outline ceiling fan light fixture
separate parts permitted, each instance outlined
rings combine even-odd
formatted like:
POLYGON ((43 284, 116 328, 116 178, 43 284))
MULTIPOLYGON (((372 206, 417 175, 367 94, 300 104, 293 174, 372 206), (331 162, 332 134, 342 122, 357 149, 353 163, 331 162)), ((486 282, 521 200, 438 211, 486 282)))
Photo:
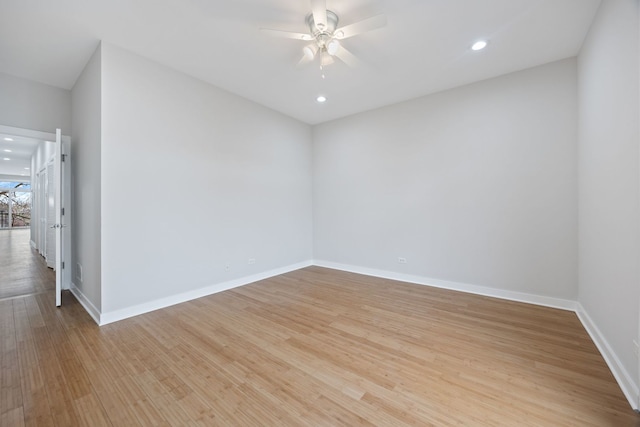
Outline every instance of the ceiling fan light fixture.
POLYGON ((337 53, 340 47, 340 44, 338 40, 334 39, 332 39, 326 46, 328 54, 333 56, 337 53))
POLYGON ((321 51, 320 63, 321 67, 324 67, 330 65, 334 63, 334 59, 325 48, 325 49, 321 51))
POLYGON ((309 45, 303 48, 303 52, 306 58, 310 60, 313 60, 318 50, 318 46, 316 45, 309 45))
MULTIPOLYGON (((387 23, 386 15, 380 14, 338 28, 339 18, 336 13, 325 8, 327 0, 309 0, 311 4, 311 13, 306 15, 305 22, 309 30, 308 34, 275 29, 261 28, 262 33, 275 37, 300 40, 311 42, 302 48, 304 56, 298 63, 300 65, 318 58, 320 65, 320 69, 335 62, 336 58, 349 66, 355 66, 358 62, 353 54, 341 44, 341 40, 350 38, 357 35, 384 27, 387 23)), ((324 73, 321 78, 325 78, 324 73)))

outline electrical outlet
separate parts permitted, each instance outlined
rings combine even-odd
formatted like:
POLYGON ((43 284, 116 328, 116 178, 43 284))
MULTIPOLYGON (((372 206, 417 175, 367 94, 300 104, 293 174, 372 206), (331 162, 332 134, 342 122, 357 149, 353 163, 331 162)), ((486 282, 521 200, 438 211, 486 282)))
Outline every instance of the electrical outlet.
POLYGON ((230 263, 225 263, 224 267, 225 271, 229 271, 231 267, 230 263))
POLYGON ((407 264, 407 259, 403 257, 399 257, 398 259, 398 263, 403 264, 407 264))
POLYGON ((248 260, 248 264, 251 265, 255 264, 256 261, 255 258, 251 258, 249 259, 248 260))
POLYGON ((76 277, 81 283, 83 280, 83 269, 81 264, 79 263, 77 263, 76 268, 76 277))
POLYGON ((633 340, 634 349, 634 353, 636 357, 640 357, 640 346, 637 340, 633 340))

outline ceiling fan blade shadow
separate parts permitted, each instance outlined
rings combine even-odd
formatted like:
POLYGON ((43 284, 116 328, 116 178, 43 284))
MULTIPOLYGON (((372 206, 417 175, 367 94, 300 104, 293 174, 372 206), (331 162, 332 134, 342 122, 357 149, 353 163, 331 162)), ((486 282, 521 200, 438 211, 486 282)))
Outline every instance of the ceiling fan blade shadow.
POLYGON ((283 38, 294 39, 299 40, 308 41, 312 40, 312 36, 308 34, 279 30, 262 28, 261 28, 260 32, 266 35, 274 37, 283 38))
POLYGON ((359 67, 363 63, 359 59, 348 50, 342 46, 340 47, 334 56, 336 57, 350 67, 355 68, 359 67))
POLYGON ((386 26, 387 22, 387 18, 384 14, 380 14, 337 29, 334 33, 337 39, 345 39, 359 34, 377 29, 386 26))
POLYGON ((318 29, 323 30, 327 28, 327 13, 326 0, 311 0, 311 8, 313 17, 315 24, 318 29))

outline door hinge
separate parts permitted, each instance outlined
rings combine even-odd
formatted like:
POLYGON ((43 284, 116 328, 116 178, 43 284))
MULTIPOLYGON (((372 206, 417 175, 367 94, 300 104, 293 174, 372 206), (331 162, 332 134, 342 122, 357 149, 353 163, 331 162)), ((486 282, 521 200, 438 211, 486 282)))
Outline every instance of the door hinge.
POLYGON ((61 268, 64 269, 65 268, 65 264, 64 260, 61 264, 61 268))
POLYGON ((67 155, 65 154, 61 154, 61 161, 63 162, 67 161, 66 160, 67 155))
POLYGON ((61 208, 61 215, 63 215, 64 217, 65 213, 65 209, 63 208, 61 208))

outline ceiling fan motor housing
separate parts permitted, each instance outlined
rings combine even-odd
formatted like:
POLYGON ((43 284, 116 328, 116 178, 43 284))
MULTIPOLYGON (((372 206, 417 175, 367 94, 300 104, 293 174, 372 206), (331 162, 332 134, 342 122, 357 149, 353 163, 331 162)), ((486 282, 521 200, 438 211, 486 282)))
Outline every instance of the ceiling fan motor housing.
POLYGON ((327 9, 326 13, 327 17, 327 23, 326 28, 321 28, 321 26, 316 26, 313 14, 309 14, 306 19, 306 22, 309 27, 310 32, 317 41, 320 46, 324 46, 327 42, 331 40, 337 27, 339 21, 338 16, 333 12, 327 9))

